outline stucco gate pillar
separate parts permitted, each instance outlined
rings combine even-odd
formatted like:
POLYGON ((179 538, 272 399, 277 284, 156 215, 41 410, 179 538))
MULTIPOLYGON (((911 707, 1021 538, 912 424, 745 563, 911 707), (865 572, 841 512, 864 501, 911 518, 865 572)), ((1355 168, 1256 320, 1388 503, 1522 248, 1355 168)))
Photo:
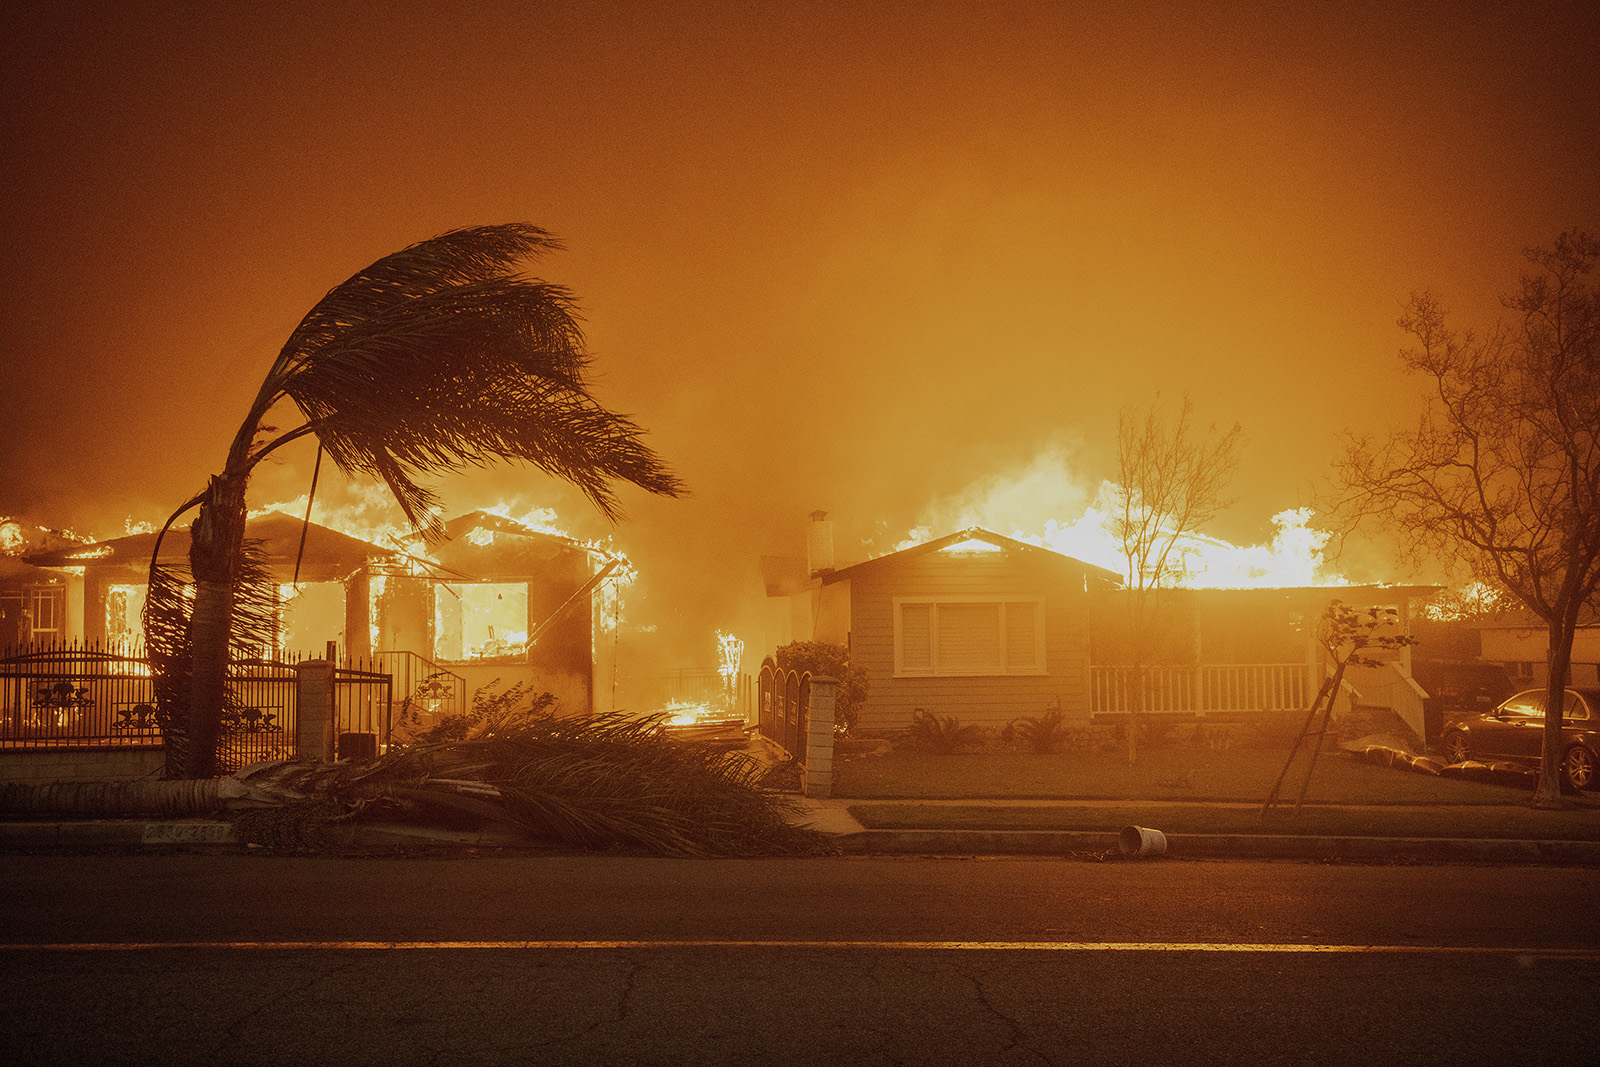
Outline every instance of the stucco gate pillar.
POLYGON ((810 706, 807 722, 807 735, 804 740, 806 757, 801 792, 806 796, 826 798, 831 796, 836 688, 838 680, 832 677, 813 675, 811 679, 810 706))
POLYGON ((299 758, 327 761, 335 757, 333 700, 334 664, 327 660, 308 660, 296 664, 297 702, 296 753, 299 758))

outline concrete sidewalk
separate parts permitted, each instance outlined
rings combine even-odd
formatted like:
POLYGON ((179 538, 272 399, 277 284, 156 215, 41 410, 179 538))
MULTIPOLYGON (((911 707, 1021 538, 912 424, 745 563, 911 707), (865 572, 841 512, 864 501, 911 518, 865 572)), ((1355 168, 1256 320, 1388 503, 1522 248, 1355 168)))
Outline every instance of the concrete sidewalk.
MULTIPOLYGON (((1165 851, 1159 856, 1139 857, 1136 861, 1200 859, 1276 859, 1380 863, 1409 862, 1600 865, 1600 841, 1548 840, 1516 838, 1407 837, 1273 833, 1250 834, 1165 833, 1165 851)), ((843 855, 995 855, 1050 856, 1089 859, 1121 859, 1118 836, 1123 826, 1149 825, 1140 819, 1141 803, 1104 803, 1106 830, 868 829, 849 810, 871 801, 796 797, 795 822, 829 833, 843 855)), ((214 818, 38 819, 0 819, 0 852, 38 852, 175 850, 227 851, 245 849, 228 821, 214 818)), ((459 831, 376 825, 354 826, 346 844, 356 849, 393 847, 540 850, 535 843, 502 831, 459 831)), ((1004 801, 995 806, 1016 806, 1016 801, 1004 801)))
MULTIPOLYGON (((1411 837, 1302 835, 1282 833, 1240 834, 1165 833, 1166 847, 1162 859, 1282 859, 1375 862, 1409 862, 1549 863, 1600 865, 1600 841, 1539 840, 1519 838, 1411 837)), ((1156 806, 1134 802, 1106 802, 1107 821, 1118 829, 1103 831, 968 829, 867 829, 849 809, 873 802, 846 798, 829 799, 799 798, 799 821, 833 835, 842 853, 860 855, 1024 855, 1120 858, 1119 837, 1122 826, 1148 825, 1140 820, 1140 809, 1156 806)), ((1049 806, 1051 802, 998 801, 994 806, 1049 806)), ((963 806, 983 803, 959 801, 963 806)))

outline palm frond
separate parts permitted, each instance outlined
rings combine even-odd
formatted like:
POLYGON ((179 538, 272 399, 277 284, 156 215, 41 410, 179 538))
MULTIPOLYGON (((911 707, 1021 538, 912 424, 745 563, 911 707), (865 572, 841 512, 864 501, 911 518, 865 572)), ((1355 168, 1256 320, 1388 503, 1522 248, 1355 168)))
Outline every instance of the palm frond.
POLYGON ((352 796, 394 796, 414 806, 478 813, 521 827, 537 838, 584 849, 623 848, 672 855, 812 854, 828 847, 825 837, 784 817, 792 802, 759 786, 760 768, 748 755, 677 741, 661 731, 659 719, 631 717, 617 713, 569 717, 529 710, 469 739, 394 751, 358 771, 348 787, 352 796), (488 787, 462 792, 466 779, 488 787))
POLYGON ((561 248, 560 242, 544 230, 528 224, 503 224, 458 229, 415 244, 379 260, 328 292, 305 317, 287 341, 278 359, 281 366, 309 357, 340 336, 350 326, 375 317, 411 299, 467 283, 503 276, 520 260, 561 248))
POLYGON ((678 495, 683 485, 642 441, 643 430, 626 417, 606 410, 588 392, 589 357, 570 293, 565 288, 511 273, 519 259, 560 246, 537 227, 515 224, 454 231, 382 259, 326 295, 289 339, 266 382, 253 417, 260 418, 278 397, 292 398, 335 463, 346 473, 372 476, 386 482, 414 526, 431 527, 436 498, 418 479, 502 460, 524 461, 579 487, 609 519, 621 517, 612 484, 621 479, 658 494, 678 495))
POLYGON ((163 778, 181 777, 189 752, 189 716, 193 660, 190 639, 190 622, 192 611, 192 583, 185 571, 152 562, 142 620, 151 669, 157 716, 165 750, 163 778))

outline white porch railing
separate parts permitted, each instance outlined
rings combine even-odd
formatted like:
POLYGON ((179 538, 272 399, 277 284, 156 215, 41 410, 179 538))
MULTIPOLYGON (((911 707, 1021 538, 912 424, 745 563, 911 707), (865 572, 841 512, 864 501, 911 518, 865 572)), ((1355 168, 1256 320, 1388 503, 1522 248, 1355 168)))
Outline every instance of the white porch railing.
POLYGON ((1426 737, 1424 702, 1428 694, 1398 663, 1390 662, 1374 667, 1351 666, 1347 675, 1356 690, 1354 702, 1390 708, 1421 738, 1426 737))
MULTIPOLYGON (((1145 668, 1145 711, 1154 713, 1171 712, 1202 714, 1229 712, 1306 709, 1315 695, 1311 666, 1303 663, 1235 664, 1145 668)), ((1133 669, 1125 666, 1096 666, 1091 668, 1092 712, 1099 713, 1128 712, 1133 669)))

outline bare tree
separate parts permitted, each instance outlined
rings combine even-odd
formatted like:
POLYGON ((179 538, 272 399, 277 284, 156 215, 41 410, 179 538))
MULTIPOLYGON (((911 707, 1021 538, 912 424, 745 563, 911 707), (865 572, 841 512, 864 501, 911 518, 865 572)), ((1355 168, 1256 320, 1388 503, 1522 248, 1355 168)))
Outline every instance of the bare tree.
POLYGON ((1111 527, 1123 555, 1129 580, 1126 598, 1130 663, 1128 693, 1130 715, 1127 732, 1129 764, 1137 760, 1137 736, 1146 701, 1149 650, 1160 613, 1155 590, 1179 584, 1186 571, 1184 543, 1233 502, 1222 495, 1238 465, 1239 424, 1219 435, 1214 425, 1199 433, 1192 425, 1192 404, 1186 396, 1177 417, 1170 427, 1160 413, 1159 397, 1142 417, 1125 408, 1119 418, 1119 487, 1111 527))
POLYGON ((1400 354, 1407 368, 1430 378, 1434 393, 1413 431, 1397 433, 1383 443, 1351 438, 1339 466, 1348 512, 1355 520, 1372 519, 1404 535, 1418 558, 1430 556, 1464 567, 1475 577, 1504 589, 1545 623, 1548 637, 1548 680, 1542 764, 1533 800, 1534 807, 1559 807, 1564 695, 1579 609, 1600 587, 1600 433, 1600 289, 1589 279, 1600 244, 1584 233, 1568 232, 1551 245, 1525 251, 1533 269, 1502 302, 1511 315, 1483 336, 1451 330, 1440 302, 1432 293, 1414 293, 1399 324, 1417 343, 1400 354))

